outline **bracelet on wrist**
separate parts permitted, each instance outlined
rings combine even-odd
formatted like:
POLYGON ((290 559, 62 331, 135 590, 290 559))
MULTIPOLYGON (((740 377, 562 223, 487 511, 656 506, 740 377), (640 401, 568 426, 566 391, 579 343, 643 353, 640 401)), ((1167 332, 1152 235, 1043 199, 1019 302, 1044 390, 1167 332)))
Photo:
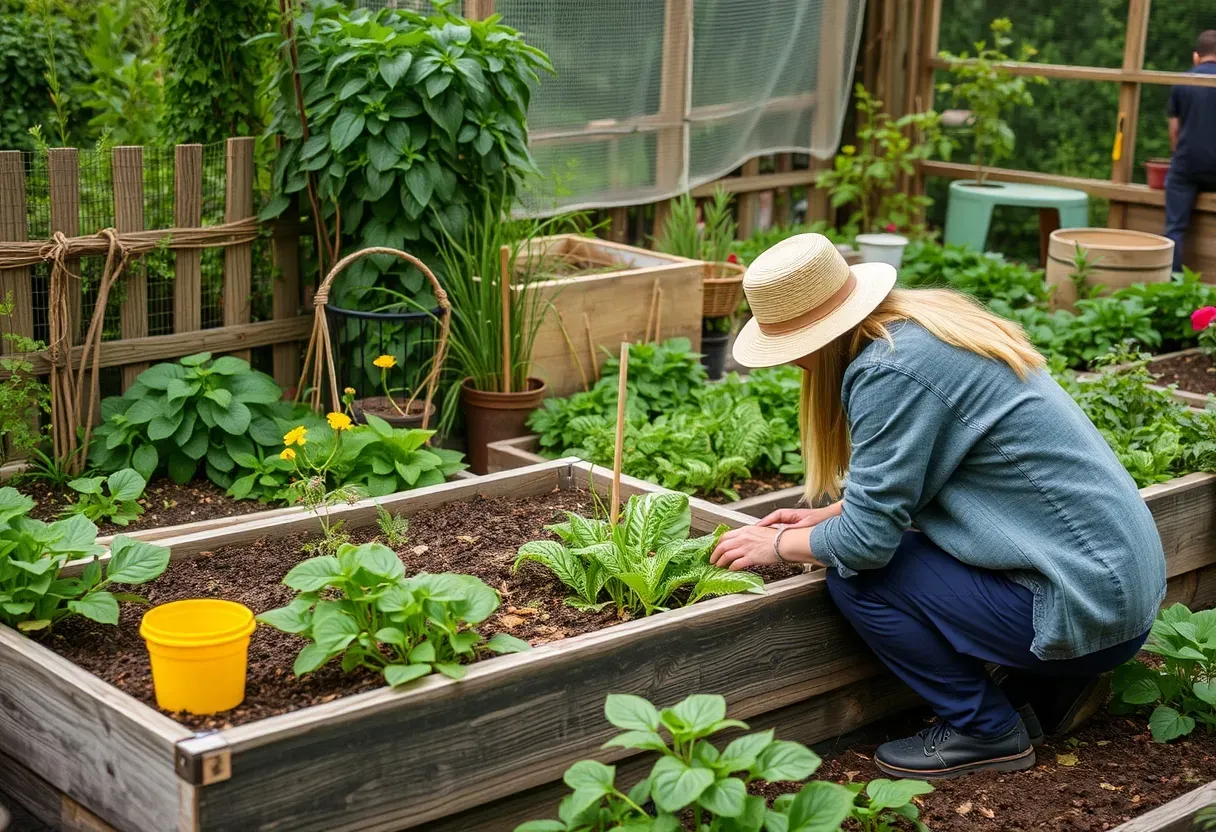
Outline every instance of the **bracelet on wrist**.
POLYGON ((783 563, 789 563, 786 558, 783 557, 779 550, 780 540, 789 527, 784 524, 777 525, 777 534, 773 541, 773 551, 778 560, 783 563))

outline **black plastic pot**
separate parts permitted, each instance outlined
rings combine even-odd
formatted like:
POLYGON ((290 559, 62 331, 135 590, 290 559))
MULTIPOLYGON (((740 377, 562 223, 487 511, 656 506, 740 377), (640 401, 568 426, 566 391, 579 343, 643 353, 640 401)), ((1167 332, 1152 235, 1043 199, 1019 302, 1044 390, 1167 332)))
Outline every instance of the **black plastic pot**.
POLYGON ((701 348, 702 355, 701 362, 706 368, 709 380, 717 381, 723 377, 727 350, 730 340, 730 333, 706 333, 702 335, 701 348))

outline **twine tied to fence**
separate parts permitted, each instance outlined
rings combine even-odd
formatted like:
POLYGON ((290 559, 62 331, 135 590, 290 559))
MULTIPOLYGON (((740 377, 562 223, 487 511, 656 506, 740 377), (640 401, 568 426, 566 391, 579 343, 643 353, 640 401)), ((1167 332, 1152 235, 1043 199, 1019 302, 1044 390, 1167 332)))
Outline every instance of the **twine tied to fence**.
POLYGON ((85 381, 90 372, 95 380, 101 368, 101 341, 108 296, 130 260, 157 249, 184 250, 226 247, 250 243, 260 235, 260 222, 254 216, 216 226, 123 232, 108 227, 92 235, 69 237, 57 231, 49 241, 21 242, 0 242, 0 270, 29 267, 45 262, 51 265, 49 300, 49 340, 43 354, 50 366, 51 416, 54 457, 66 463, 70 471, 78 473, 87 457, 97 405, 97 382, 90 383, 86 404, 85 381), (72 361, 73 337, 70 282, 82 280, 67 267, 68 262, 84 256, 106 256, 96 302, 78 361, 72 361), (80 427, 85 427, 81 443, 76 444, 80 427))

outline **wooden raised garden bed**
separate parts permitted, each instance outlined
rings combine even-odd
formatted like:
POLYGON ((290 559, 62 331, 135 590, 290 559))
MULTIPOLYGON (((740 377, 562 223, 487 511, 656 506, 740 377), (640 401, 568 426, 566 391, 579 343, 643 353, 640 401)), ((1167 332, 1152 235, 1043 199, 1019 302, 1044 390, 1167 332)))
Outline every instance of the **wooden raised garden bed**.
MULTIPOLYGON (((539 453, 539 437, 535 434, 488 444, 488 471, 492 473, 514 469, 547 461, 539 453)), ((779 489, 723 504, 727 508, 754 517, 762 517, 779 508, 795 507, 803 502, 803 490, 801 485, 779 489)))
MULTIPOLYGON (((621 760, 623 777, 645 762, 622 749, 598 750, 613 730, 599 717, 606 693, 630 691, 666 704, 698 691, 724 694, 732 715, 807 744, 840 734, 913 703, 914 699, 867 654, 829 600, 821 571, 770 582, 766 594, 728 596, 539 646, 531 652, 479 661, 459 683, 433 676, 398 691, 380 687, 283 714, 198 733, 83 670, 47 647, 0 626, 0 787, 54 824, 68 811, 101 819, 88 828, 125 830, 354 829, 502 830, 551 811, 564 769, 578 759, 621 760)), ((1216 598, 1216 475, 1198 474, 1142 490, 1164 539, 1171 583, 1169 600, 1209 607, 1216 598)), ((381 503, 406 517, 493 494, 518 500, 570 489, 591 480, 602 490, 608 478, 584 463, 560 460, 458 483, 451 483, 384 498, 381 503)), ((175 560, 204 558, 226 546, 245 547, 314 530, 316 520, 293 514, 163 541, 175 560)), ((694 531, 749 523, 747 516, 693 499, 694 531)), ((375 524, 375 507, 360 505, 333 510, 355 531, 375 524)), ((657 489, 625 477, 624 495, 657 489)))
POLYGON ((593 383, 600 375, 595 369, 604 359, 603 347, 615 356, 621 343, 641 341, 645 335, 655 286, 659 287, 658 331, 661 338, 688 337, 695 349, 700 349, 703 263, 622 244, 572 234, 543 237, 531 242, 530 255, 541 260, 541 273, 552 272, 554 278, 534 283, 530 291, 541 292, 552 303, 538 331, 532 353, 533 375, 547 381, 551 396, 567 396, 583 389, 584 377, 593 383), (571 341, 562 331, 563 324, 571 341))
POLYGON ((1189 832, 1200 828, 1195 825, 1196 820, 1201 811, 1216 805, 1216 781, 1200 787, 1139 817, 1118 826, 1111 832, 1189 832))

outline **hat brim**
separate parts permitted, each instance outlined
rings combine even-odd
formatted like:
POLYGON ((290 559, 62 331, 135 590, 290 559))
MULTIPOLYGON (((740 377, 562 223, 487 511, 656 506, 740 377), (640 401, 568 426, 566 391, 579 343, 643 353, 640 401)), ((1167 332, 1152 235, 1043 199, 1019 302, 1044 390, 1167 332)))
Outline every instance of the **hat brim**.
POLYGON ((822 318, 799 329, 777 335, 764 334, 755 318, 748 321, 737 336, 733 348, 733 355, 736 363, 749 368, 765 368, 793 362, 821 349, 862 322, 888 295, 896 283, 897 273, 895 268, 885 263, 867 263, 853 266, 851 270, 857 282, 856 288, 846 301, 822 318))

